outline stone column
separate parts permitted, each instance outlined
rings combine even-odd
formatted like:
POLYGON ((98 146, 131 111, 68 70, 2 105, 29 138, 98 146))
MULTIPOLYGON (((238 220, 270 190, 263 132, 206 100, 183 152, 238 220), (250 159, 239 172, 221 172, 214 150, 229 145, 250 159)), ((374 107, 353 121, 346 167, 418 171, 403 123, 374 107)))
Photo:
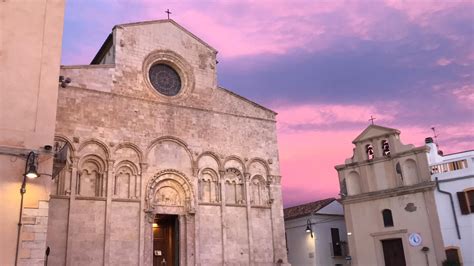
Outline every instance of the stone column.
POLYGON ((225 253, 226 239, 226 230, 225 215, 226 217, 225 210, 226 199, 225 190, 225 173, 224 169, 219 171, 220 176, 219 180, 220 184, 221 202, 221 222, 222 242, 222 263, 224 266, 226 259, 225 253))
POLYGON ((106 185, 105 190, 106 190, 105 194, 106 198, 105 210, 104 235, 104 265, 109 265, 110 261, 110 251, 111 219, 111 213, 112 193, 113 187, 112 187, 114 176, 114 160, 107 160, 107 171, 102 180, 103 184, 105 180, 106 185))
POLYGON ((253 243, 252 224, 251 211, 251 207, 250 198, 251 200, 250 193, 250 174, 248 173, 244 173, 244 187, 246 199, 245 201, 246 203, 247 225, 248 238, 249 258, 249 265, 253 264, 253 259, 254 261, 253 254, 253 243))
POLYGON ((145 220, 146 216, 145 212, 143 211, 145 202, 146 191, 146 187, 143 187, 147 184, 144 179, 145 173, 147 172, 148 164, 146 163, 140 163, 140 171, 139 175, 140 179, 140 183, 135 185, 139 187, 138 197, 140 197, 139 212, 139 259, 138 257, 139 262, 139 266, 146 265, 144 261, 144 257, 146 256, 145 247, 145 243, 148 239, 144 235, 150 233, 144 229, 152 226, 145 220))
POLYGON ((274 262, 276 262, 281 259, 283 263, 287 263, 287 255, 285 245, 284 226, 283 213, 282 198, 280 181, 282 176, 271 176, 273 181, 270 187, 271 198, 270 201, 272 202, 271 209, 272 234, 272 238, 274 253, 274 262))
POLYGON ((145 213, 143 212, 141 216, 141 217, 145 218, 141 224, 142 227, 144 227, 143 232, 144 230, 143 238, 144 244, 143 248, 143 252, 141 255, 141 261, 142 265, 148 266, 152 266, 153 264, 153 233, 152 226, 154 218, 154 214, 152 213, 145 213))
POLYGON ((71 236, 72 236, 72 230, 71 215, 74 211, 75 205, 75 198, 78 191, 77 190, 78 174, 79 176, 78 167, 79 157, 75 157, 71 158, 72 162, 71 175, 71 191, 69 201, 68 216, 68 220, 67 225, 68 223, 67 232, 67 238, 66 243, 67 241, 66 256, 66 265, 72 265, 72 248, 73 248, 71 236))
POLYGON ((194 197, 195 207, 195 214, 193 215, 194 225, 194 251, 193 249, 195 263, 193 264, 200 265, 200 236, 199 217, 200 213, 199 208, 199 199, 198 195, 199 191, 199 185, 198 181, 199 177, 198 175, 199 173, 199 169, 196 162, 194 162, 193 165, 193 176, 194 176, 192 185, 194 186, 194 191, 195 191, 194 195, 191 195, 194 197))

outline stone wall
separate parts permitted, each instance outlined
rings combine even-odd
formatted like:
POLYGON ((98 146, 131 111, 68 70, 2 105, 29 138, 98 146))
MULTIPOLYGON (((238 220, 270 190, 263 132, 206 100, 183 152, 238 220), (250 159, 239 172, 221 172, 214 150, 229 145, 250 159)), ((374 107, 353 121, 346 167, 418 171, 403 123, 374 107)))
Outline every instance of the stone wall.
MULTIPOLYGON (((53 249, 61 249, 65 238, 68 244, 65 259, 68 264, 102 263, 106 265, 150 265, 152 261, 152 224, 154 214, 171 214, 179 216, 180 248, 180 261, 182 265, 238 265, 247 264, 272 265, 279 260, 286 262, 281 191, 275 121, 275 113, 222 88, 216 87, 215 50, 172 21, 119 25, 114 28, 115 65, 64 67, 61 73, 73 80, 70 87, 59 92, 57 124, 57 141, 68 145, 68 163, 55 183, 53 201, 69 201, 69 208, 60 207, 51 209, 52 223, 62 224, 63 218, 58 212, 69 212, 68 232, 49 231, 48 243, 53 249), (184 87, 182 93, 175 97, 165 97, 152 88, 145 74, 149 58, 158 58, 182 68, 184 87)), ((60 265, 62 254, 53 259, 60 265)))
POLYGON ((23 224, 21 237, 22 241, 20 248, 19 259, 18 261, 19 265, 44 265, 46 246, 46 238, 48 223, 48 201, 39 201, 37 209, 29 207, 24 209, 22 221, 23 224))

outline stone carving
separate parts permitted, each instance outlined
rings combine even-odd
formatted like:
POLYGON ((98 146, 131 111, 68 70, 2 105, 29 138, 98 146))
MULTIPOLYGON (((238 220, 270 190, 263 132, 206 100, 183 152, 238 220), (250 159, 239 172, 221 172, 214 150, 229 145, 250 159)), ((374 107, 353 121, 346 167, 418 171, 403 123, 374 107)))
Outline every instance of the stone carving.
POLYGON ((163 187, 157 190, 154 198, 154 202, 158 205, 175 206, 182 206, 184 205, 180 197, 180 193, 175 189, 171 187, 163 187))
POLYGON ((152 178, 147 185, 145 201, 146 199, 146 205, 145 212, 155 212, 156 208, 159 208, 160 206, 175 207, 177 212, 183 212, 194 213, 195 209, 193 199, 192 187, 184 174, 172 169, 161 171, 152 178))

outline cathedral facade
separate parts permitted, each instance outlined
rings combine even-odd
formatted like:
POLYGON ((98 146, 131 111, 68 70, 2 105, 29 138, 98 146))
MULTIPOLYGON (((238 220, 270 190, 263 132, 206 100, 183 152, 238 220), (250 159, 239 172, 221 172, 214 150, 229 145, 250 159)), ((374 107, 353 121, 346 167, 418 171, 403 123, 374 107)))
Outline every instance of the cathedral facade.
POLYGON ((50 199, 47 244, 50 248, 49 265, 224 265, 271 265, 286 263, 286 256, 275 113, 217 85, 216 58, 217 51, 172 20, 162 20, 119 25, 115 26, 90 65, 61 67, 61 75, 72 80, 68 87, 59 89, 55 146, 56 156, 53 173, 55 177, 50 199))

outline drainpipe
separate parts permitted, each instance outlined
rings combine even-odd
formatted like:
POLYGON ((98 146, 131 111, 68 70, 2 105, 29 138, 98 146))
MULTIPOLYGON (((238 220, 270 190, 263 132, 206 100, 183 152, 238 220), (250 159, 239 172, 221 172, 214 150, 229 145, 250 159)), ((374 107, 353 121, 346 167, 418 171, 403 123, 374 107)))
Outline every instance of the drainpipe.
POLYGON ((461 239, 460 231, 459 227, 455 210, 453 198, 452 194, 449 192, 441 190, 440 187, 438 179, 438 177, 435 177, 436 186, 438 191, 438 192, 448 195, 450 199, 451 207, 454 219, 458 239, 461 239))

